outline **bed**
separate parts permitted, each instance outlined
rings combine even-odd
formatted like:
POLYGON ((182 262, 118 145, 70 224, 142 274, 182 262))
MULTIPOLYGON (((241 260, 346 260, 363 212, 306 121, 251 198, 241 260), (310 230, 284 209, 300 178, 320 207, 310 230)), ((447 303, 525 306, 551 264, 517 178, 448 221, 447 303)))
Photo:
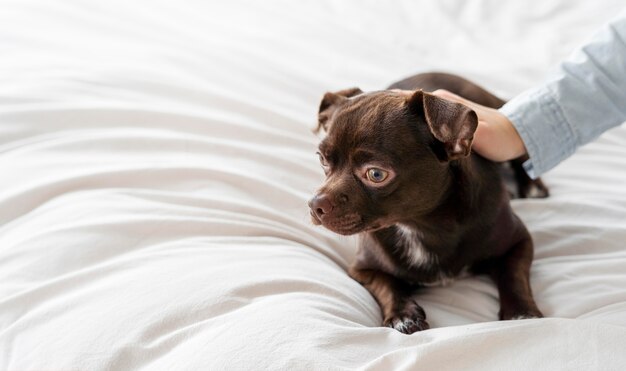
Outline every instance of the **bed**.
POLYGON ((485 277, 464 278, 446 287, 429 289, 418 295, 433 329, 408 335, 381 326, 381 313, 372 296, 345 273, 355 254, 355 237, 341 237, 310 224, 306 202, 324 177, 315 155, 318 138, 311 132, 322 93, 354 86, 374 91, 412 73, 435 70, 460 74, 507 98, 540 82, 561 59, 624 6, 621 0, 575 2, 560 0, 521 2, 473 1, 243 1, 213 2, 191 1, 1 0, 0 5, 0 370, 222 370, 368 369, 377 370, 624 370, 626 361, 626 125, 611 130, 542 177, 552 191, 549 199, 513 200, 513 207, 534 236, 536 250, 531 276, 535 298, 546 319, 497 321, 498 301, 495 286, 485 277))

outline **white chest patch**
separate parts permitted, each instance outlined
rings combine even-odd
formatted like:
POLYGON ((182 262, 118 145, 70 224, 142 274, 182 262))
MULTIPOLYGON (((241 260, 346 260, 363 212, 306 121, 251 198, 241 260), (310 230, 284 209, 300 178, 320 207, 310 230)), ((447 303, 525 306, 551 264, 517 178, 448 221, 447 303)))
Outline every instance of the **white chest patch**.
POLYGON ((416 266, 422 266, 436 263, 436 257, 427 251, 421 243, 421 238, 423 237, 419 231, 402 224, 397 224, 398 232, 400 241, 406 246, 406 257, 410 264, 416 266))
MULTIPOLYGON (((405 257, 409 264, 417 268, 420 267, 436 268, 440 265, 438 257, 427 250, 423 245, 421 241, 423 236, 419 231, 405 225, 397 224, 399 242, 404 245, 405 257)), ((434 286, 445 286, 450 284, 457 279, 468 276, 468 271, 466 266, 459 274, 453 275, 449 275, 441 270, 427 282, 420 282, 420 285, 429 287, 434 286)))

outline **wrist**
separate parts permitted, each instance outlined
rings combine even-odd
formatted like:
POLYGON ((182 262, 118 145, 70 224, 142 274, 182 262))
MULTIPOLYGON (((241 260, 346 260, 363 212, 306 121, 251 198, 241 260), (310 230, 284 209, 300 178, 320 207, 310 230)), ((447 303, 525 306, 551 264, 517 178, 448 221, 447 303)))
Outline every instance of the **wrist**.
POLYGON ((507 144, 510 149, 510 151, 507 156, 507 160, 509 160, 523 156, 527 154, 527 150, 523 141, 517 130, 510 120, 502 113, 502 123, 500 126, 504 129, 507 140, 507 144))

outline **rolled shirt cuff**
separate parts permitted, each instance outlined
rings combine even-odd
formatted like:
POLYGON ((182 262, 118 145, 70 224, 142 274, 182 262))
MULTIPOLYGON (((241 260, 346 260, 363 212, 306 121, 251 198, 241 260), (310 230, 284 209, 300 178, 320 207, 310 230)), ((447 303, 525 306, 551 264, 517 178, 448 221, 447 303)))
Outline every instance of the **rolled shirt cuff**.
POLYGON ((575 131, 567 121, 555 97, 548 87, 544 87, 527 91, 519 95, 500 108, 500 112, 507 116, 517 131, 525 145, 529 158, 523 165, 525 170, 531 178, 535 179, 575 152, 578 143, 575 131))

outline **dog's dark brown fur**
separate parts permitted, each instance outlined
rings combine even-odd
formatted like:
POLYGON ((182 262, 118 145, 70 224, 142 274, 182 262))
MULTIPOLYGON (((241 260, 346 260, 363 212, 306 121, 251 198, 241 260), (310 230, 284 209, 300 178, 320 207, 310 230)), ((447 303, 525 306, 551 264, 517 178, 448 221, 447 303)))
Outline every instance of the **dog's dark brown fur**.
MULTIPOLYGON (((429 328, 424 311, 412 296, 419 287, 444 283, 466 271, 476 274, 489 274, 498 285, 501 305, 500 319, 543 317, 533 299, 529 282, 529 272, 533 256, 532 240, 524 225, 509 207, 509 194, 503 181, 504 167, 469 151, 478 120, 474 111, 460 104, 447 101, 425 92, 443 88, 486 106, 498 108, 505 102, 476 85, 454 75, 433 73, 414 76, 391 85, 390 90, 365 93, 356 88, 326 94, 320 105, 319 126, 328 133, 319 146, 320 157, 327 175, 326 181, 309 203, 313 222, 341 234, 361 234, 357 258, 349 274, 369 290, 381 306, 385 324, 407 334, 429 328)), ((517 182, 518 196, 525 197, 534 189, 539 196, 547 196, 547 190, 540 181, 532 181, 523 172, 520 158, 512 164, 513 176, 517 182)))

